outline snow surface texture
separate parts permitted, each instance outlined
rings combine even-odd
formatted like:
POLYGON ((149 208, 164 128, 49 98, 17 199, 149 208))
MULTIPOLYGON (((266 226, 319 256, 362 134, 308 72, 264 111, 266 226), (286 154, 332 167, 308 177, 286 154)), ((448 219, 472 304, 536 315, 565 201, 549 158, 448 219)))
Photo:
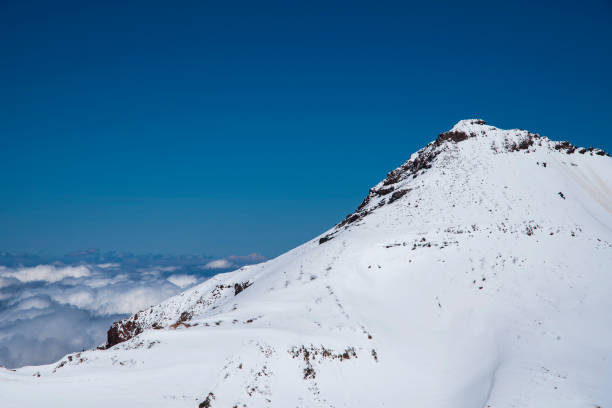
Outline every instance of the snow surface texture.
POLYGON ((464 120, 417 153, 372 189, 358 210, 328 232, 272 260, 220 275, 112 326, 107 347, 69 355, 56 364, 0 371, 1 407, 409 407, 611 407, 612 398, 612 160, 599 149, 582 149, 520 130, 500 130, 479 120, 464 120))

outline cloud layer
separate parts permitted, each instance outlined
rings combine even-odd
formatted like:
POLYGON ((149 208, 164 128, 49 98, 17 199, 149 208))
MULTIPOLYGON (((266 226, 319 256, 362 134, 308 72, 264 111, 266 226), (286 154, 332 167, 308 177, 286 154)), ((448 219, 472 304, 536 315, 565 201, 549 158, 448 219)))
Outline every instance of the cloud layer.
POLYGON ((253 253, 245 256, 239 256, 235 255, 224 258, 214 260, 209 262, 202 266, 202 269, 228 269, 241 266, 241 265, 259 263, 264 261, 265 259, 261 254, 253 253))
MULTIPOLYGON (((128 254, 95 254, 88 251, 43 264, 16 265, 16 261, 5 253, 0 253, 0 286, 0 365, 11 368, 27 365, 50 363, 56 361, 68 353, 97 346, 105 341, 107 330, 111 323, 174 295, 187 288, 203 281, 215 273, 264 260, 260 255, 236 256, 214 260, 198 256, 167 257, 156 255, 135 256, 128 254)), ((18 263, 36 262, 42 259, 20 255, 18 263)))
POLYGON ((0 272, 6 279, 12 277, 22 282, 42 281, 51 282, 56 282, 68 277, 78 278, 85 277, 90 275, 90 270, 88 267, 81 265, 75 267, 71 266, 67 266, 58 268, 52 265, 38 265, 34 267, 23 268, 15 270, 8 269, 5 267, 1 267, 0 272))

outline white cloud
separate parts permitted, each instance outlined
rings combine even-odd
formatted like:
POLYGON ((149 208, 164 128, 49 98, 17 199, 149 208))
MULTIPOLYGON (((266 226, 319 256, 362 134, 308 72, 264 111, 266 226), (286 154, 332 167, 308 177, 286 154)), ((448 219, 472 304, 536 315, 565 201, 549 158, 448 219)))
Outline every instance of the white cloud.
POLYGON ((182 275, 172 275, 167 278, 168 281, 177 286, 181 288, 184 288, 190 286, 194 284, 198 281, 196 277, 191 275, 186 275, 180 274, 182 275))
POLYGON ((159 267, 156 269, 162 272, 173 272, 179 269, 179 267, 175 266, 167 266, 163 267, 159 267))
POLYGON ((123 314, 128 314, 143 310, 152 305, 159 303, 177 293, 176 286, 168 285, 164 285, 160 282, 155 282, 154 286, 140 286, 128 288, 124 287, 119 290, 113 287, 108 287, 96 294, 95 308, 91 309, 100 315, 123 314))
POLYGON ((0 271, 0 274, 6 277, 13 277, 22 282, 44 281, 49 282, 57 282, 69 277, 74 278, 78 278, 85 277, 90 275, 90 269, 84 265, 74 266, 66 266, 58 268, 53 265, 37 265, 39 266, 22 268, 14 270, 6 268, 0 271))
MULTIPOLYGON (((18 282, 15 278, 9 277, 4 277, 0 276, 0 285, 0 289, 4 287, 9 286, 18 282)), ((0 275, 2 274, 2 269, 0 269, 0 275)))
POLYGON ((17 311, 33 309, 43 309, 49 307, 51 303, 48 299, 43 298, 39 297, 32 297, 22 301, 15 305, 14 310, 17 311))
POLYGON ((112 322, 162 301, 176 294, 186 287, 205 280, 207 275, 197 271, 197 264, 190 269, 198 274, 179 273, 167 275, 183 267, 169 266, 108 264, 98 263, 73 266, 53 264, 23 267, 10 267, 0 266, 0 365, 15 367, 31 364, 51 363, 66 353, 96 346, 104 342, 106 331, 112 322))
POLYGON ((226 259, 219 259, 209 262, 201 267, 203 268, 201 269, 226 269, 232 267, 232 263, 226 259))
POLYGON ((239 255, 234 255, 227 257, 227 259, 233 262, 241 264, 251 264, 263 262, 266 258, 262 255, 257 253, 251 253, 251 254, 243 256, 239 255))
POLYGON ((105 278, 96 278, 92 279, 89 279, 82 283, 89 287, 94 289, 103 287, 109 285, 112 281, 111 279, 105 278))
POLYGON ((95 299, 93 293, 89 292, 85 290, 76 290, 78 291, 67 292, 69 293, 61 292, 51 297, 60 303, 65 304, 71 305, 81 309, 91 309, 95 299))
POLYGON ((95 265, 99 268, 104 269, 115 269, 120 267, 120 264, 116 263, 102 263, 95 265))
POLYGON ((259 263, 265 261, 266 258, 260 254, 256 253, 250 253, 252 254, 241 256, 243 255, 233 255, 223 258, 211 261, 206 264, 201 266, 201 269, 227 269, 241 265, 259 263))

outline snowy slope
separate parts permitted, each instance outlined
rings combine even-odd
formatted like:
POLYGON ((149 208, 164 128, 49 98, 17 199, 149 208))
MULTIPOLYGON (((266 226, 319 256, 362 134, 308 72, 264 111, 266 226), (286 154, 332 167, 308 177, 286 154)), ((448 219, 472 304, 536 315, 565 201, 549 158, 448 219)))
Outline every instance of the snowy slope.
POLYGON ((599 149, 582 149, 520 130, 500 130, 479 120, 464 120, 440 136, 370 190, 364 204, 328 232, 268 262, 221 275, 112 326, 106 348, 69 355, 54 365, 0 371, 0 406, 93 407, 461 407, 612 407, 612 168, 612 159, 599 149))

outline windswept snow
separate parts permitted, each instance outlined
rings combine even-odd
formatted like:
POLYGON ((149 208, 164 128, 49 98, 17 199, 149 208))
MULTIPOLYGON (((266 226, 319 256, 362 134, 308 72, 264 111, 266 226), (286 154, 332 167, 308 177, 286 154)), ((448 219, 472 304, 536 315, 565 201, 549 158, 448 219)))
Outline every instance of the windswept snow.
POLYGON ((359 208, 331 230, 273 260, 220 275, 112 326, 107 347, 73 354, 52 365, 0 371, 0 401, 2 407, 46 406, 69 407, 407 407, 606 407, 612 405, 612 275, 612 160, 599 149, 582 149, 521 130, 500 130, 479 120, 463 120, 420 151, 373 188, 359 208))

